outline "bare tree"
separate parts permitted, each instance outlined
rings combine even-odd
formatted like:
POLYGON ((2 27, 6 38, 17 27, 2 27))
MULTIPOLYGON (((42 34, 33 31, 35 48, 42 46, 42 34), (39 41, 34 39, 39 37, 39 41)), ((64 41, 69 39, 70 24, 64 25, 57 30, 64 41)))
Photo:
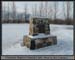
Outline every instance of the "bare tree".
POLYGON ((67 4, 67 19, 69 19, 70 15, 69 11, 70 13, 70 2, 69 1, 65 4, 67 4))
POLYGON ((36 15, 34 13, 34 6, 32 4, 32 16, 36 15))
POLYGON ((70 11, 71 15, 70 16, 73 21, 73 9, 74 11, 73 6, 73 0, 70 4, 70 8, 71 10, 70 11))
POLYGON ((13 4, 12 10, 13 8, 13 13, 12 11, 13 15, 13 21, 17 20, 16 19, 16 9, 14 1, 13 1, 12 5, 13 4))
POLYGON ((49 2, 49 10, 48 15, 51 20, 53 13, 51 4, 49 2))
POLYGON ((42 17, 42 12, 43 14, 42 10, 43 12, 42 8, 43 10, 43 3, 41 1, 39 8, 39 10, 40 14, 39 12, 40 15, 38 16, 42 17))
POLYGON ((7 20, 9 23, 9 3, 8 1, 8 5, 7 9, 8 7, 7 16, 7 20))
POLYGON ((3 4, 2 13, 2 21, 5 21, 5 3, 3 4))
POLYGON ((56 2, 54 2, 54 11, 55 9, 54 15, 54 19, 56 19, 57 9, 58 3, 56 2))
POLYGON ((65 7, 65 2, 63 2, 63 12, 64 18, 66 18, 65 7))
POLYGON ((27 4, 25 4, 25 10, 24 8, 25 13, 24 11, 25 15, 25 19, 26 21, 27 9, 27 4))
POLYGON ((70 15, 71 7, 70 1, 67 1, 66 4, 66 9, 67 7, 66 11, 67 13, 66 17, 66 21, 64 21, 68 24, 71 24, 71 19, 70 15))
POLYGON ((46 0, 45 5, 45 12, 47 18, 48 16, 48 2, 46 0))
POLYGON ((36 17, 37 15, 37 4, 35 4, 34 11, 36 17))
POLYGON ((32 14, 33 16, 37 16, 37 4, 35 3, 32 7, 32 14))

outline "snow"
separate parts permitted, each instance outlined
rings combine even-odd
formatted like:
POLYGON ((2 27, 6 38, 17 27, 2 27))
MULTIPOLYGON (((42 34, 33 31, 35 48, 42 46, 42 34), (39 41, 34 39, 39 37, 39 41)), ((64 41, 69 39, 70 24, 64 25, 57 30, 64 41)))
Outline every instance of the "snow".
POLYGON ((29 24, 2 24, 2 48, 3 50, 21 41, 22 40, 24 35, 28 35, 29 29, 28 31, 29 27, 29 24))
POLYGON ((37 34, 39 35, 33 36, 29 35, 27 36, 33 39, 40 38, 45 38, 50 37, 55 35, 49 34, 48 35, 41 33, 37 34))
POLYGON ((57 36, 57 45, 50 46, 38 49, 35 50, 31 50, 25 46, 23 46, 21 45, 23 38, 24 35, 28 35, 29 31, 29 24, 2 24, 2 55, 73 55, 73 26, 71 25, 59 25, 51 24, 50 26, 51 30, 50 33, 55 36, 57 36))

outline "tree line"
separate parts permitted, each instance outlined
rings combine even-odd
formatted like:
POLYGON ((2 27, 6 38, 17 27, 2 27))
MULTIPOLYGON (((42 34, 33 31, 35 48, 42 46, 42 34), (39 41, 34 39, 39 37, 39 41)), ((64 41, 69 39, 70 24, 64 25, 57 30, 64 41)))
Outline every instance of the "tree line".
POLYGON ((16 4, 13 0, 12 4, 11 8, 12 6, 12 12, 10 12, 9 1, 7 7, 6 7, 5 6, 7 5, 3 4, 2 11, 2 23, 29 23, 29 18, 32 17, 46 17, 50 19, 50 21, 49 19, 50 23, 55 24, 69 24, 67 25, 72 24, 73 24, 73 17, 71 17, 71 14, 72 10, 70 10, 74 8, 73 7, 72 2, 68 1, 64 2, 62 2, 62 7, 60 7, 61 10, 62 8, 62 14, 61 12, 58 16, 59 11, 58 7, 59 7, 59 3, 61 2, 53 2, 51 5, 51 2, 46 2, 48 1, 44 2, 39 2, 39 4, 36 3, 32 5, 31 10, 32 14, 28 14, 28 5, 26 2, 24 8, 24 13, 22 13, 18 14, 17 11, 16 4), (61 15, 65 16, 64 17, 64 19, 60 18, 56 18, 59 17, 61 15), (7 8, 7 12, 6 9, 6 8, 7 8))

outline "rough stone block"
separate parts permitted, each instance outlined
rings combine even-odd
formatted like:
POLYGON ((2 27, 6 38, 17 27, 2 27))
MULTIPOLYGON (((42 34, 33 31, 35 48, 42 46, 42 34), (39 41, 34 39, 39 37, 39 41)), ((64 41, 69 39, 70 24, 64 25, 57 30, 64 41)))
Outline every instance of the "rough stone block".
POLYGON ((24 36, 23 43, 24 45, 33 50, 34 49, 36 49, 44 47, 53 45, 57 44, 57 40, 56 36, 48 35, 44 36, 46 35, 42 35, 39 37, 40 36, 35 36, 27 35, 29 36, 24 36))

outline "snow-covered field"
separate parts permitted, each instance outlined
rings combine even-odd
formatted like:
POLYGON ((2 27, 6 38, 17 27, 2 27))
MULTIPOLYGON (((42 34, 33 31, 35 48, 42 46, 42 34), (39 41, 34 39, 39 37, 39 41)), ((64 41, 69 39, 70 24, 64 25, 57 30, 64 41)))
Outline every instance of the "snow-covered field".
POLYGON ((35 50, 31 50, 24 46, 21 46, 21 45, 23 38, 24 35, 28 35, 29 31, 29 24, 2 24, 2 55, 72 55, 73 53, 73 26, 71 25, 57 25, 51 24, 50 26, 51 30, 51 34, 54 35, 58 36, 57 37, 57 42, 58 40, 57 45, 50 46, 42 48, 35 50))

